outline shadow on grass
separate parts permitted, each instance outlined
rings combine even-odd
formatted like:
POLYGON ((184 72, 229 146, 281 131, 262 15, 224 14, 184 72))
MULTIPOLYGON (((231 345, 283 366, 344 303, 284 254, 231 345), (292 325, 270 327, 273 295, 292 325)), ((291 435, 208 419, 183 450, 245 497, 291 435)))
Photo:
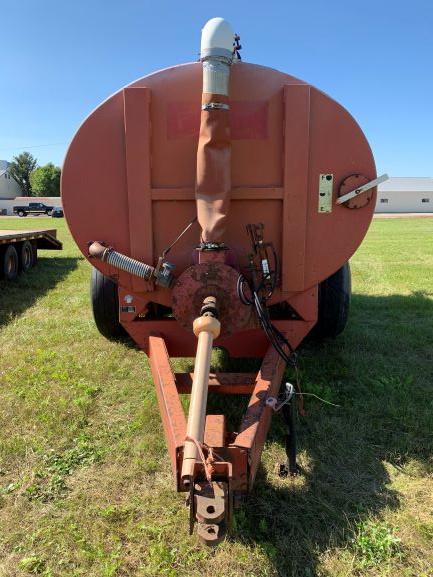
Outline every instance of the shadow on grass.
MULTIPOLYGON (((399 494, 391 488, 387 467, 394 466, 403 474, 412 475, 414 466, 418 475, 431 474, 433 449, 433 399, 431 395, 431 378, 433 374, 433 301, 419 292, 408 296, 392 295, 385 297, 353 295, 351 320, 345 333, 335 340, 321 344, 307 343, 300 349, 300 366, 304 391, 313 393, 340 406, 326 405, 312 398, 306 398, 307 417, 298 419, 298 440, 300 459, 304 469, 301 479, 282 480, 268 465, 268 479, 263 467, 259 470, 253 491, 247 503, 235 514, 235 530, 231 538, 258 543, 268 555, 280 576, 318 576, 319 556, 334 547, 351 547, 359 523, 384 510, 399 507, 399 494)), ((229 412, 229 423, 236 417, 238 423, 245 406, 245 399, 220 399, 212 395, 209 401, 209 413, 229 412)), ((281 419, 275 416, 268 437, 267 450, 282 454, 281 448, 284 444, 284 431, 281 419)), ((233 361, 226 370, 256 370, 255 364, 233 361)))
POLYGON ((53 288, 73 271, 78 265, 79 258, 67 257, 49 257, 51 258, 38 257, 38 261, 36 266, 25 274, 20 275, 17 280, 12 282, 0 281, 0 327, 4 326, 22 314, 36 302, 40 298, 53 288))

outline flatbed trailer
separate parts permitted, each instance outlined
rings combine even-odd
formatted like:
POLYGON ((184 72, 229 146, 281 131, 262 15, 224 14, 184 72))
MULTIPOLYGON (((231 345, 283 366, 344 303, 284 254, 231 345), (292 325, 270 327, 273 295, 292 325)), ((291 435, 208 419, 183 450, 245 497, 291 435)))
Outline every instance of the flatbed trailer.
POLYGON ((15 280, 20 273, 25 273, 37 263, 37 253, 38 249, 53 250, 62 250, 62 244, 57 238, 57 230, 53 229, 19 230, 0 230, 0 278, 4 280, 15 280))

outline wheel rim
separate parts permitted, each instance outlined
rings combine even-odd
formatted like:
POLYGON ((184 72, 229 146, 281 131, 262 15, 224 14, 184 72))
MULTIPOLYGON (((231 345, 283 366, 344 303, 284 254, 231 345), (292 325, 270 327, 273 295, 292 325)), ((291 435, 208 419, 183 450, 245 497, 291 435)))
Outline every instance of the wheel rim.
POLYGON ((16 260, 12 254, 8 257, 7 261, 6 266, 8 276, 12 274, 15 274, 16 270, 16 260))
POLYGON ((30 268, 31 264, 31 252, 29 248, 30 247, 25 247, 23 253, 23 265, 25 269, 30 268))

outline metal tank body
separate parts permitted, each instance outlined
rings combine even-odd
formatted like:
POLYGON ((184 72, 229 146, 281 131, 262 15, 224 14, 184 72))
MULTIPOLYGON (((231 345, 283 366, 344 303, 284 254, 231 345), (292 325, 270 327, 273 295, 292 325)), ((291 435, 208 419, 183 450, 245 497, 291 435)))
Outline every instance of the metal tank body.
MULTIPOLYGON (((376 178, 375 163, 368 143, 358 124, 343 107, 321 91, 294 77, 267 67, 240 62, 232 65, 230 82, 231 198, 223 241, 230 248, 226 260, 235 270, 245 270, 251 247, 245 228, 248 223, 263 223, 266 239, 273 243, 281 265, 281 280, 268 305, 286 301, 296 314, 291 318, 275 318, 275 325, 286 334, 294 349, 315 324, 317 317, 317 285, 345 264, 357 248, 367 231, 375 207, 376 189, 372 188, 357 199, 337 205, 338 196, 376 178)), ((82 252, 100 271, 119 282, 120 321, 140 347, 147 351, 149 333, 162 330, 170 355, 193 356, 197 339, 185 327, 186 318, 145 316, 150 302, 176 309, 176 295, 182 292, 180 288, 162 288, 89 257, 88 247, 91 240, 104 241, 121 253, 155 267, 159 257, 197 213, 195 190, 202 89, 202 63, 189 63, 156 72, 133 83, 107 99, 82 124, 69 147, 62 172, 62 193, 65 215, 74 238, 82 252)), ((216 341, 234 356, 263 356, 269 344, 261 328, 245 320, 240 324, 235 320, 216 341)), ((176 278, 198 260, 196 248, 200 239, 200 229, 195 223, 170 252, 170 260, 176 267, 176 278)), ((236 311, 230 310, 227 319, 247 314, 236 301, 236 311)), ((230 290, 222 300, 231 299, 230 290)), ((217 278, 215 286, 225 280, 217 278)), ((188 293, 181 296, 188 301, 188 293)))

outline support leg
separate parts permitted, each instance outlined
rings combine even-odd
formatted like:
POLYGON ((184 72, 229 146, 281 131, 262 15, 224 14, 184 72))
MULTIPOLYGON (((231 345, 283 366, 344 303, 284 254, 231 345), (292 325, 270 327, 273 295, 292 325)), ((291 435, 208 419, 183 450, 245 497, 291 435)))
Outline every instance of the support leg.
POLYGON ((296 410, 295 401, 293 400, 283 406, 281 410, 286 427, 286 433, 285 446, 287 461, 285 464, 280 465, 279 473, 281 477, 295 476, 299 473, 299 469, 297 463, 296 431, 295 424, 295 414, 296 410))

